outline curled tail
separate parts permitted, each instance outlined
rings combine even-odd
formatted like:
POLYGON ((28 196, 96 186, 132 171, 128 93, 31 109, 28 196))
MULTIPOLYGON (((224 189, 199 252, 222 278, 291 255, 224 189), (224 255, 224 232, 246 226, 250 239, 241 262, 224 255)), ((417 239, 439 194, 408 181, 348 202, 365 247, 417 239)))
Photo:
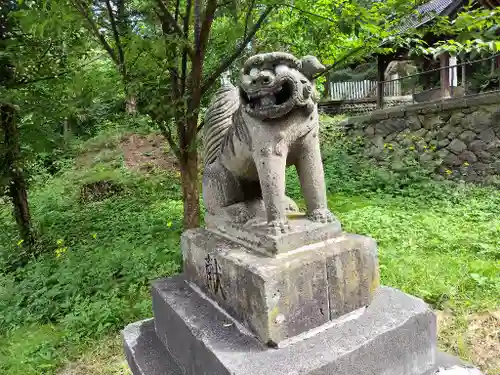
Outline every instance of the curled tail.
POLYGON ((222 141, 228 130, 232 125, 232 118, 240 104, 238 89, 234 86, 229 84, 220 88, 215 95, 205 115, 203 138, 203 146, 204 164, 207 165, 215 161, 220 151, 222 141))

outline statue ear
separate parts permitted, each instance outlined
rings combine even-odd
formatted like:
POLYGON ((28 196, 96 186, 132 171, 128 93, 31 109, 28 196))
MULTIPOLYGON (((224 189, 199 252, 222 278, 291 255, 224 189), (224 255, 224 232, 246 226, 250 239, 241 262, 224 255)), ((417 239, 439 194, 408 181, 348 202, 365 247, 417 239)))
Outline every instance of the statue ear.
POLYGON ((301 66, 300 70, 307 78, 311 79, 315 74, 323 72, 326 70, 325 66, 321 64, 319 60, 316 57, 312 56, 305 56, 300 60, 301 66))

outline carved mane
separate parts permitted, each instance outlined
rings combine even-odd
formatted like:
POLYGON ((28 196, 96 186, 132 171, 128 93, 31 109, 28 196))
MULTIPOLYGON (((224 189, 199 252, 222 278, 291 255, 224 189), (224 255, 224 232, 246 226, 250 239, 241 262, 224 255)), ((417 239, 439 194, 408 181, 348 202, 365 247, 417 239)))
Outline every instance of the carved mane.
POLYGON ((232 119, 233 115, 237 110, 240 105, 240 101, 238 92, 238 88, 230 84, 220 87, 216 93, 205 115, 205 120, 203 136, 203 147, 204 165, 207 165, 215 161, 219 153, 223 139, 228 130, 233 124, 232 119))

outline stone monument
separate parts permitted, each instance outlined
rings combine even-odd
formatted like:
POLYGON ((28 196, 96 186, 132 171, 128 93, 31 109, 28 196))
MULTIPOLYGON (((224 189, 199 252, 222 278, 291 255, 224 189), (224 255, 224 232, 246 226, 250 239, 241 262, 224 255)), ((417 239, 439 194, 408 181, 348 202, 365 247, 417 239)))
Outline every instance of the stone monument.
POLYGON ((299 59, 287 53, 267 53, 250 57, 244 65, 239 86, 226 85, 218 91, 205 117, 203 195, 206 209, 206 228, 184 231, 181 242, 184 266, 183 274, 154 282, 152 288, 154 318, 128 325, 123 332, 125 350, 130 367, 135 375, 185 374, 192 375, 293 375, 365 375, 416 375, 433 374, 446 367, 463 366, 460 361, 436 350, 436 317, 423 301, 394 289, 380 286, 376 243, 371 238, 343 232, 340 223, 328 208, 319 141, 318 97, 313 77, 325 69, 315 57, 309 56, 299 59), (295 166, 305 201, 305 213, 300 212, 296 203, 285 195, 285 171, 288 166, 295 166))

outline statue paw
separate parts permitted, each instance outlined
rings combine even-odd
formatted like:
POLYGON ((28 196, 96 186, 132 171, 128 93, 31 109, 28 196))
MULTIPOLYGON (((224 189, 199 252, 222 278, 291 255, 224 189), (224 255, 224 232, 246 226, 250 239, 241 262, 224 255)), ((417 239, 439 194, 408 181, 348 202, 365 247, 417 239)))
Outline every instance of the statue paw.
POLYGON ((290 226, 287 221, 283 220, 274 220, 268 223, 268 231, 273 235, 277 235, 282 234, 287 232, 291 230, 290 226))
POLYGON ((329 223, 334 222, 337 220, 335 216, 326 208, 322 209, 316 209, 311 212, 308 216, 311 221, 323 223, 329 223))
POLYGON ((295 201, 287 196, 285 196, 284 204, 285 208, 285 212, 288 214, 289 213, 294 213, 299 212, 299 209, 295 201))

